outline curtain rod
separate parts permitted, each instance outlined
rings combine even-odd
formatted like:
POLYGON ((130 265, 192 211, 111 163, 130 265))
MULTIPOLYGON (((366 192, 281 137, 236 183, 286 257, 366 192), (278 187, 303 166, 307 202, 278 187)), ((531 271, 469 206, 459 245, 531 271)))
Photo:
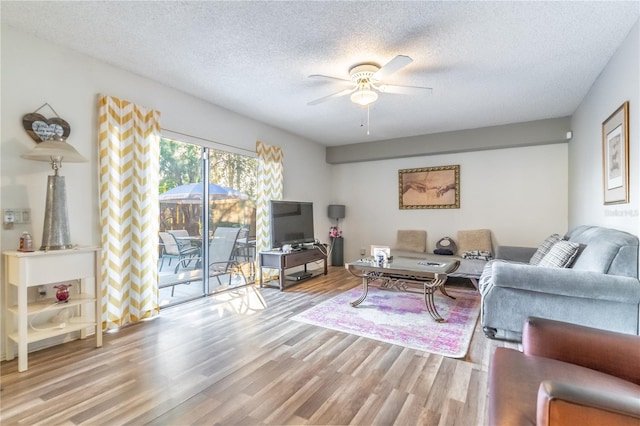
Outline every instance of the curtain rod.
POLYGON ((188 137, 197 139, 208 142, 224 146, 238 150, 240 150, 256 154, 257 152, 256 150, 252 150, 227 144, 215 141, 205 138, 188 134, 181 132, 165 128, 161 129, 163 130, 180 135, 186 136, 188 137))

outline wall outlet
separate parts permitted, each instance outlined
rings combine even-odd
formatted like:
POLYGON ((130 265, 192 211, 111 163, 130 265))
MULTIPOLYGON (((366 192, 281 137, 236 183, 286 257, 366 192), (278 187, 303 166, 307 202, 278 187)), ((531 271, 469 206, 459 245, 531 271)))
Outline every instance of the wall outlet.
POLYGON ((47 290, 46 286, 42 285, 40 286, 38 286, 38 294, 40 298, 46 298, 47 294, 47 290))
POLYGON ((360 251, 360 255, 362 256, 366 255, 366 250, 365 248, 361 248, 360 251))

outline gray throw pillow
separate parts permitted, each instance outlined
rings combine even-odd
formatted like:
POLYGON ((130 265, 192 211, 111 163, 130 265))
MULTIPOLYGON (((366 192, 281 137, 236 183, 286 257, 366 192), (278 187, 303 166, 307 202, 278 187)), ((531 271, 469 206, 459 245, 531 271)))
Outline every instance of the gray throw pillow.
POLYGON ((556 243, 540 262, 537 266, 546 267, 566 268, 572 264, 578 252, 580 244, 564 240, 561 240, 556 243))
POLYGON ((552 234, 540 245, 534 254, 530 259, 529 264, 534 265, 538 265, 545 256, 557 242, 563 239, 557 234, 552 234))

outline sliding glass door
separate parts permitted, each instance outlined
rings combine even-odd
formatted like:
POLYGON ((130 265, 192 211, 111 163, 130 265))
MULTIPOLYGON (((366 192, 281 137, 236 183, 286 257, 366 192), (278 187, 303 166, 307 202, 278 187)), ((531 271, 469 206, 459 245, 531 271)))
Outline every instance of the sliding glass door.
POLYGON ((161 145, 159 198, 160 202, 159 266, 159 306, 166 306, 201 297, 214 292, 252 283, 254 279, 255 239, 255 204, 257 163, 255 158, 227 152, 170 139, 162 138, 161 145))

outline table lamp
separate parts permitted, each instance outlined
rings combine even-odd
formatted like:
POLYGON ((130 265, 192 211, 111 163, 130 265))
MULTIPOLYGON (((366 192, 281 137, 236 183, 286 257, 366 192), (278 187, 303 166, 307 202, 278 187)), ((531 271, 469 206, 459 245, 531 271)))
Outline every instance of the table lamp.
POLYGON ((62 161, 71 162, 84 162, 88 161, 60 136, 54 136, 53 138, 40 142, 30 151, 21 157, 32 160, 50 162, 55 175, 48 175, 48 181, 42 242, 41 250, 60 250, 73 248, 70 240, 69 225, 67 209, 65 178, 59 175, 59 170, 62 166, 62 161))

